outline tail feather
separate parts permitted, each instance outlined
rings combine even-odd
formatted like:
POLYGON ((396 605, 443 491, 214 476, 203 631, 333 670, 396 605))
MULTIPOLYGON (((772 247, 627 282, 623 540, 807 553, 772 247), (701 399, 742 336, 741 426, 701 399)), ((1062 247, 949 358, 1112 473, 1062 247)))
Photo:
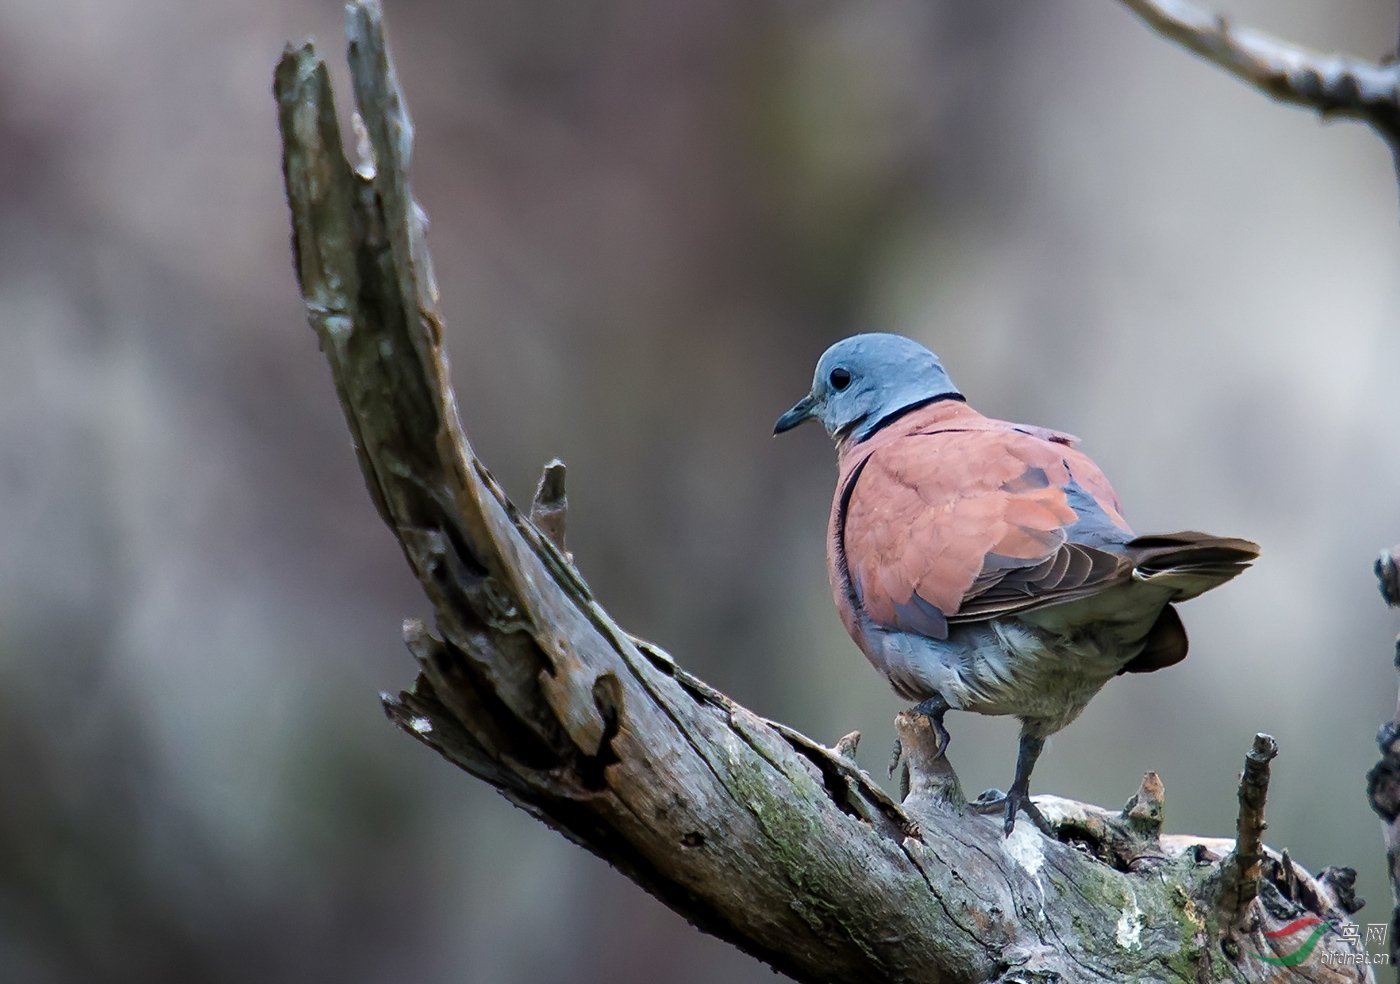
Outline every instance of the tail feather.
POLYGON ((1236 538, 1218 537, 1194 531, 1185 531, 1171 534, 1159 534, 1137 537, 1124 546, 1134 565, 1133 579, 1173 589, 1172 601, 1180 601, 1192 598, 1235 577, 1249 567, 1259 554, 1259 546, 1251 541, 1236 538))

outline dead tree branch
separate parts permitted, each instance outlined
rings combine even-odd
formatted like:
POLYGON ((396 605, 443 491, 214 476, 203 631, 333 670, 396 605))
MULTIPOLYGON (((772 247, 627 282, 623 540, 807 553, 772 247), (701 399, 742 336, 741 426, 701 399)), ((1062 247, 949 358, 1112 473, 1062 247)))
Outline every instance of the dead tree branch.
POLYGON ((1393 154, 1400 155, 1400 64, 1395 61, 1377 62, 1349 55, 1318 52, 1227 21, 1223 16, 1210 12, 1186 0, 1120 0, 1153 29, 1275 99, 1314 110, 1325 118, 1348 118, 1368 123, 1387 143, 1393 154))
POLYGON ((563 466, 547 469, 528 518, 513 506, 469 446, 451 389, 425 229, 408 177, 414 133, 388 53, 378 0, 359 0, 348 7, 349 59, 363 147, 353 167, 345 154, 326 67, 310 44, 287 49, 275 73, 296 269, 309 317, 327 357, 370 494, 434 607, 435 627, 406 623, 405 640, 421 671, 412 687, 383 703, 398 726, 575 842, 600 856, 690 921, 803 982, 1354 981, 1356 971, 1312 964, 1286 970, 1267 962, 1281 941, 1262 935, 1306 913, 1332 920, 1339 904, 1329 885, 1289 866, 1280 881, 1271 863, 1242 920, 1220 906, 1218 890, 1231 842, 1161 834, 1162 788, 1153 774, 1121 813, 1047 796, 1036 801, 1058 836, 1023 823, 1006 839, 997 820, 968 811, 956 778, 922 717, 901 714, 898 726, 909 773, 908 797, 896 804, 854 761, 856 735, 834 750, 745 709, 682 670, 665 652, 622 631, 596 602, 564 548, 563 466))
POLYGON ((1270 775, 1269 763, 1278 755, 1278 745, 1270 735, 1256 734, 1251 750, 1247 753, 1245 768, 1240 777, 1238 794, 1239 804, 1236 845, 1232 863, 1226 872, 1223 902, 1228 911, 1235 913, 1237 918, 1243 914, 1245 907, 1259 895, 1265 853, 1261 837, 1265 829, 1264 812, 1270 775))

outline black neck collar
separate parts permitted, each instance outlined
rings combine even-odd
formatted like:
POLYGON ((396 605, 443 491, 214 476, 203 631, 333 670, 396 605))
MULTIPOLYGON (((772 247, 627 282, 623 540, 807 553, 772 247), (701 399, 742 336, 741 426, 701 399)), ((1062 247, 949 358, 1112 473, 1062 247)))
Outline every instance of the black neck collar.
POLYGON ((881 418, 858 443, 862 443, 884 428, 911 412, 939 402, 952 401, 966 403, 966 398, 961 393, 953 392, 937 395, 901 408, 881 418))

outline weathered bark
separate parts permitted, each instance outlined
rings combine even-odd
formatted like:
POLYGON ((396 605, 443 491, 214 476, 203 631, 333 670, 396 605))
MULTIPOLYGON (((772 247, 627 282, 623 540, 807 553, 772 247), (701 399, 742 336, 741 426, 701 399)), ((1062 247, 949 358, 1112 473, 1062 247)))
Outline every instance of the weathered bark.
MULTIPOLYGON (((567 837, 605 859, 690 921, 799 980, 817 982, 1241 981, 1370 979, 1369 971, 1307 963, 1288 970, 1272 965, 1292 940, 1264 935, 1309 914, 1339 926, 1347 915, 1332 883, 1313 878, 1266 849, 1256 864, 1257 894, 1236 910, 1221 899, 1240 888, 1230 841, 1162 835, 1162 785, 1152 773, 1121 813, 1045 796, 1035 800, 1058 834, 1052 840, 1024 822, 1006 839, 997 820, 969 810, 948 761, 936 755, 926 719, 906 712, 896 722, 909 771, 908 795, 897 804, 854 763, 855 735, 832 749, 747 710, 685 672, 664 651, 627 634, 597 605, 564 548, 563 467, 547 470, 529 519, 510 503, 465 439, 451 388, 422 213, 413 198, 407 172, 414 133, 387 53, 378 3, 365 0, 347 8, 351 75, 363 133, 357 165, 346 159, 326 68, 310 44, 287 49, 275 73, 295 263, 309 318, 327 355, 369 491, 434 607, 436 632, 410 621, 404 637, 421 670, 412 688, 383 702, 397 725, 567 837)), ((1327 944, 1344 951, 1334 929, 1327 944)))
POLYGON ((1278 752, 1277 744, 1270 735, 1258 734, 1246 759, 1246 764, 1239 783, 1239 806, 1236 843, 1230 867, 1226 870, 1225 887, 1221 897, 1222 906, 1230 913, 1240 914, 1259 893, 1265 856, 1261 838, 1265 828, 1264 809, 1270 775, 1269 764, 1278 752))

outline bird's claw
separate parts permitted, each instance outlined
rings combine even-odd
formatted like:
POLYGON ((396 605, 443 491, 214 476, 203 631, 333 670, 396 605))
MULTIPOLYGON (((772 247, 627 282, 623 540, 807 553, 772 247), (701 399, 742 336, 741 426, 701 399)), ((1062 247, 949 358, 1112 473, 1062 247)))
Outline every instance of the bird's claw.
POLYGON ((999 790, 991 789, 982 793, 970 805, 976 812, 989 814, 1001 812, 1004 818, 1004 835, 1009 837, 1013 831, 1017 813, 1024 813, 1042 833, 1051 838, 1055 837, 1054 830, 1041 812, 1031 799, 1029 793, 1016 790, 1003 794, 999 790))
POLYGON ((1013 830, 1018 810, 1024 813, 1046 837, 1055 837, 1054 832, 1039 809, 1032 801, 1028 793, 1019 793, 1014 790, 1007 795, 1004 825, 1005 836, 1010 836, 1013 830))

